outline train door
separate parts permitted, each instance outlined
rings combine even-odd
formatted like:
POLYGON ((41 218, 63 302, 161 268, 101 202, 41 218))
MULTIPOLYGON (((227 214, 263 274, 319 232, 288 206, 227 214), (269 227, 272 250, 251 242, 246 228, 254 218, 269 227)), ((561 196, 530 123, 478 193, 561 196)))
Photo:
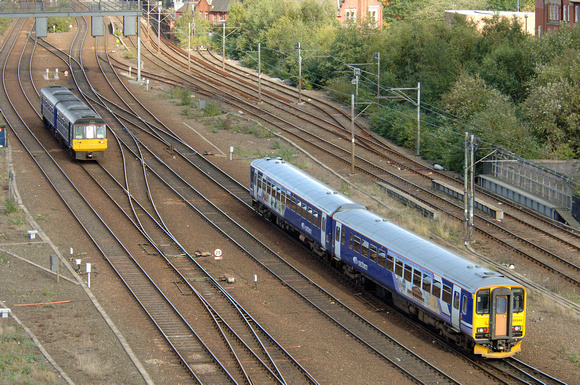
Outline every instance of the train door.
POLYGON ((461 288, 454 284, 453 290, 452 305, 451 311, 451 315, 452 324, 453 328, 459 331, 460 329, 460 304, 461 292, 461 288))
POLYGON ((512 292, 510 289, 503 287, 493 289, 491 298, 490 331, 493 339, 501 338, 510 338, 511 332, 512 297, 512 292))
POLYGON ((339 261, 341 258, 341 235, 343 230, 342 227, 341 223, 335 222, 334 235, 334 255, 339 261))
POLYGON ((329 244, 330 240, 326 236, 328 233, 326 226, 327 228, 327 218, 326 213, 322 212, 321 211, 321 215, 319 219, 320 235, 320 244, 323 245, 323 248, 326 249, 331 246, 329 244))

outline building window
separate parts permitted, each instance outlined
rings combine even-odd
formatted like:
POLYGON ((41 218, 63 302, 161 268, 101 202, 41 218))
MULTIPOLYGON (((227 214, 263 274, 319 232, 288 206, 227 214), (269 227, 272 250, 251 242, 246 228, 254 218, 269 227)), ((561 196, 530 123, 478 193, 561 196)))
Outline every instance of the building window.
POLYGON ((580 6, 575 6, 574 11, 575 13, 574 17, 575 15, 575 22, 579 22, 579 14, 580 6))
POLYGON ((345 16, 347 20, 351 21, 355 21, 356 19, 356 9, 354 8, 352 9, 346 9, 345 12, 345 16))
POLYGON ((568 11, 569 13, 569 7, 565 5, 563 6, 562 7, 562 21, 568 22, 569 20, 569 16, 568 11))
POLYGON ((559 5, 554 4, 550 4, 548 10, 548 23, 558 23, 559 21, 559 5))

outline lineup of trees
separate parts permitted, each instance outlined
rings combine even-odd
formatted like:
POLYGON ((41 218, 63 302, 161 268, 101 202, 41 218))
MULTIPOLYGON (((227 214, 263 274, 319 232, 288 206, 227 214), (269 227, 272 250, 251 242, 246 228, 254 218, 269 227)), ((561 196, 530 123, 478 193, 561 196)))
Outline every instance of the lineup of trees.
MULTIPOLYGON (((297 2, 286 0, 247 0, 232 3, 228 11, 226 54, 248 66, 257 68, 258 46, 260 42, 262 71, 296 85, 298 81, 299 52, 295 47, 300 43, 302 87, 325 90, 335 99, 350 104, 352 94, 357 93, 357 106, 368 115, 373 129, 382 135, 410 148, 417 146, 417 92, 411 89, 421 85, 421 155, 459 171, 463 166, 465 131, 481 138, 480 157, 501 146, 525 158, 580 158, 580 28, 562 27, 559 31, 538 37, 527 34, 516 21, 492 16, 481 28, 456 16, 450 24, 444 21, 444 10, 451 7, 448 0, 383 0, 385 28, 378 30, 372 25, 356 25, 340 26, 336 18, 335 1, 304 0, 297 2), (407 99, 395 97, 394 88, 406 88, 407 99), (362 71, 357 84, 353 84, 355 66, 362 71), (379 74, 381 99, 377 98, 379 74)), ((455 0, 455 9, 514 10, 533 11, 533 0, 455 0)), ((195 20, 197 36, 221 49, 222 29, 212 31, 209 25, 202 29, 195 20)))

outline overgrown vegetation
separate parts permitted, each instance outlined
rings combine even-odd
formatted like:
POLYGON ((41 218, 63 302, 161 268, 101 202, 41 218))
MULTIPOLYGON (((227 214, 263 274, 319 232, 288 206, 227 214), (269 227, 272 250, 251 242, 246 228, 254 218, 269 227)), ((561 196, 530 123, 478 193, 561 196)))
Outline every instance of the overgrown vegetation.
MULTIPOLYGON (((257 48, 261 44, 261 70, 295 85, 298 79, 298 42, 301 47, 303 88, 325 89, 336 100, 350 105, 351 95, 357 93, 357 109, 365 108, 374 130, 401 145, 417 149, 417 87, 421 86, 421 155, 456 171, 463 169, 464 135, 466 131, 481 138, 480 157, 501 146, 525 158, 580 158, 580 105, 574 96, 580 94, 580 27, 571 29, 564 25, 559 31, 537 37, 527 34, 516 20, 492 16, 480 27, 457 16, 449 23, 444 20, 444 11, 450 7, 447 0, 404 0, 384 2, 385 27, 381 30, 364 26, 339 26, 334 3, 311 0, 296 2, 281 0, 248 0, 231 4, 228 11, 226 54, 248 66, 257 68, 257 48), (350 63, 368 63, 357 67, 362 71, 357 83, 353 84, 355 66, 350 63), (380 104, 376 103, 379 74, 380 78, 380 104)), ((534 11, 533 0, 456 0, 454 8, 514 11, 534 11)), ((215 38, 216 48, 221 48, 221 30, 216 29, 206 34, 215 38)))
POLYGON ((73 17, 48 17, 47 22, 48 32, 58 33, 63 32, 69 32, 73 23, 75 22, 73 17))
POLYGON ((25 332, 20 327, 0 326, 0 382, 4 384, 56 384, 58 380, 52 368, 45 363, 41 358, 40 353, 35 345, 25 332))

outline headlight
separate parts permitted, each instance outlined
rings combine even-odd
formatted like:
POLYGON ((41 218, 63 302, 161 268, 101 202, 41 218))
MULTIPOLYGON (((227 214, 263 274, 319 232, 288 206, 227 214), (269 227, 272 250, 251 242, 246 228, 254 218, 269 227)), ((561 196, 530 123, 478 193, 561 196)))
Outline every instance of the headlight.
POLYGON ((477 328, 477 333, 487 333, 488 330, 487 327, 483 327, 481 328, 477 328))
POLYGON ((519 326, 512 326, 512 331, 521 331, 521 328, 523 327, 519 326))

